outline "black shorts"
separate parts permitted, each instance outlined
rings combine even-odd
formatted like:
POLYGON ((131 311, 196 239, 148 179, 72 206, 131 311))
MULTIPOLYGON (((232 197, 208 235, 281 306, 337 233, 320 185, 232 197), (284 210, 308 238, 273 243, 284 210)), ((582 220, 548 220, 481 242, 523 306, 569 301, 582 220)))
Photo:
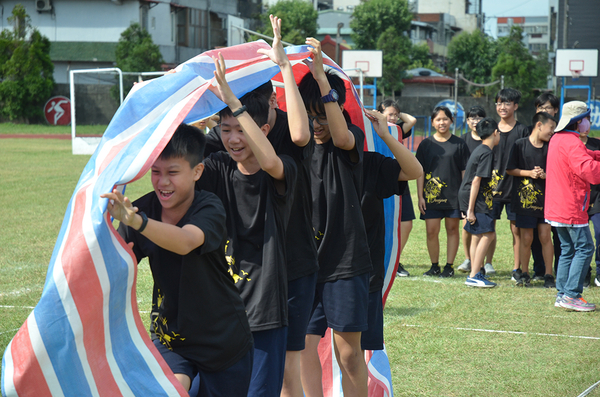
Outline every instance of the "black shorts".
POLYGON ((429 219, 433 219, 454 218, 461 218, 461 214, 459 210, 452 209, 442 210, 434 210, 430 209, 425 211, 425 214, 420 214, 420 219, 424 220, 429 219))
POLYGON ((538 224, 545 223, 545 219, 531 216, 516 214, 516 219, 515 226, 519 228, 527 228, 536 229, 538 226, 538 224))
POLYGON ((339 332, 362 332, 368 330, 368 306, 369 272, 346 279, 339 279, 334 281, 321 283, 317 284, 313 309, 307 332, 311 334, 324 335, 327 327, 339 332), (321 306, 321 313, 317 311, 319 303, 321 306), (325 323, 325 329, 322 328, 325 323))
POLYGON ((476 235, 491 232, 495 232, 494 220, 490 214, 480 213, 475 213, 476 218, 476 222, 474 224, 470 224, 467 220, 463 229, 469 233, 476 235))
POLYGON ((497 220, 502 218, 501 217, 502 211, 504 207, 506 207, 506 211, 507 219, 510 221, 515 221, 516 219, 516 213, 514 213, 511 209, 511 204, 509 203, 505 203, 494 201, 491 216, 492 214, 492 218, 497 220))
POLYGON ((376 291, 369 294, 368 330, 363 332, 361 336, 361 346, 362 350, 383 350, 384 335, 383 334, 383 318, 382 291, 376 291))
POLYGON ((401 198, 402 199, 402 203, 401 222, 408 221, 416 220, 414 208, 410 192, 407 185, 407 188, 401 198))
POLYGON ((314 273, 288 282, 288 318, 287 351, 300 351, 304 349, 305 345, 305 339, 307 328, 311 315, 315 294, 316 284, 318 272, 314 273))

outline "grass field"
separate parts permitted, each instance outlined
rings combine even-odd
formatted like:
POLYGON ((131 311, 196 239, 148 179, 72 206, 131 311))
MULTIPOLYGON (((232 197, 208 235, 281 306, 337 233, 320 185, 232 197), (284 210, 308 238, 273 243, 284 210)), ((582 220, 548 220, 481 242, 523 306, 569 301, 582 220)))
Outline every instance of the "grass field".
MULTIPOLYGON (((486 290, 472 289, 464 285, 466 275, 458 274, 452 279, 425 278, 421 275, 430 265, 425 244, 424 222, 417 219, 401 261, 411 273, 411 277, 397 279, 387 301, 385 316, 386 345, 392 367, 395 396, 577 396, 600 379, 600 313, 574 313, 553 307, 555 290, 543 289, 539 283, 528 289, 516 288, 510 280, 512 265, 511 238, 507 220, 498 222, 498 246, 494 263, 499 274, 492 279, 499 284, 497 288, 486 290)), ((70 140, 14 139, 0 139, 0 295, 0 352, 4 350, 41 295, 47 268, 68 201, 89 156, 72 156, 70 140)), ((143 261, 139 266, 138 291, 139 307, 145 311, 151 306, 151 278, 147 262, 143 261)), ((128 187, 128 196, 135 199, 152 188, 147 176, 128 187)), ((600 288, 593 287, 584 291, 584 298, 600 304, 600 288)), ((445 260, 445 236, 443 232, 440 262, 445 260)), ((455 263, 460 264, 464 258, 461 246, 455 263)), ((148 324, 148 312, 141 312, 142 319, 148 324)), ((600 396, 597 388, 590 396, 600 396)))

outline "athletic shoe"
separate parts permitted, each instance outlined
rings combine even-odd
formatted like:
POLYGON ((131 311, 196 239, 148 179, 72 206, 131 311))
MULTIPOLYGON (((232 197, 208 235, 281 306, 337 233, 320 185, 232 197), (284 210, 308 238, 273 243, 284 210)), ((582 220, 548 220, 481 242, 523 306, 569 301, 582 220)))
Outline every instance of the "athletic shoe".
POLYGON ((512 271, 512 275, 511 280, 514 281, 518 281, 522 273, 521 269, 517 269, 512 271))
POLYGON ((442 272, 439 276, 439 277, 444 278, 449 278, 454 276, 454 270, 452 265, 450 265, 446 264, 442 272))
POLYGON ((465 273, 470 272, 471 268, 471 262, 469 259, 465 259, 463 263, 456 269, 459 271, 465 273))
POLYGON ((544 276, 544 288, 556 288, 556 284, 553 276, 549 274, 544 276))
POLYGON ((427 276, 436 276, 440 275, 441 271, 439 266, 437 265, 432 265, 430 269, 422 275, 427 276))
POLYGON ((545 281, 545 277, 544 275, 540 275, 536 274, 532 279, 532 281, 545 281))
POLYGON ((561 305, 560 303, 562 302, 564 295, 562 294, 557 294, 554 306, 557 307, 561 307, 561 305))
POLYGON ((496 286, 497 284, 486 279, 481 273, 477 273, 474 277, 467 277, 466 282, 465 280, 465 285, 474 287, 485 288, 491 288, 496 286))
POLYGON ((497 274, 494 268, 491 263, 487 263, 484 265, 485 273, 485 274, 489 276, 497 274))
POLYGON ((594 280, 596 286, 600 287, 600 276, 598 275, 597 275, 594 280))
POLYGON ((576 311, 582 312, 586 312, 595 311, 596 307, 595 304, 589 303, 582 298, 571 298, 567 296, 564 296, 560 303, 560 306, 566 309, 576 311))
POLYGON ((531 287, 531 279, 528 273, 526 272, 519 275, 518 274, 518 278, 516 282, 516 285, 520 287, 524 286, 525 287, 531 287))
POLYGON ((410 275, 408 271, 406 271, 401 263, 398 263, 397 276, 400 277, 409 277, 410 275))
POLYGON ((584 288, 588 288, 590 286, 591 280, 591 272, 592 271, 588 272, 584 280, 583 286, 584 288))

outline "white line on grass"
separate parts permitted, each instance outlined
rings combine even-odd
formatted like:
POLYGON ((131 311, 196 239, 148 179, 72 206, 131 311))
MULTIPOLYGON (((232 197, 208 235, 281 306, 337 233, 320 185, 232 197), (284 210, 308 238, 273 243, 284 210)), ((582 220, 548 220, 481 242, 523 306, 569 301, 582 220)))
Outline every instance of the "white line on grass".
MULTIPOLYGON (((469 328, 457 327, 446 327, 436 326, 435 328, 451 329, 458 330, 478 332, 501 333, 523 335, 546 336, 559 337, 572 338, 583 339, 600 340, 600 337, 583 336, 569 335, 553 334, 545 333, 533 333, 517 331, 498 330, 480 329, 469 328)), ((425 328, 426 326, 417 325, 403 324, 403 326, 408 327, 425 328)))
POLYGON ((25 309, 34 309, 34 307, 30 306, 16 306, 4 305, 0 305, 0 308, 8 308, 25 309))
POLYGON ((577 397, 584 397, 588 395, 595 389, 599 386, 600 386, 600 381, 598 381, 583 392, 577 397))
POLYGON ((0 332, 0 336, 2 334, 15 332, 19 330, 20 329, 12 329, 14 330, 9 330, 0 332))

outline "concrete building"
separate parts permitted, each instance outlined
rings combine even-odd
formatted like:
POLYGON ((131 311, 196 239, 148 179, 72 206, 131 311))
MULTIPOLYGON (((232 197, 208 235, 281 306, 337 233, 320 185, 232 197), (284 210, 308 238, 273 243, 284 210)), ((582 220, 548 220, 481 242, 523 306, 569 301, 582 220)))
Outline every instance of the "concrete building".
POLYGON ((430 13, 432 14, 414 14, 414 18, 411 24, 410 38, 414 45, 422 44, 426 44, 429 48, 432 60, 436 66, 444 70, 448 51, 447 46, 455 35, 460 33, 461 29, 457 25, 456 20, 452 15, 448 14, 430 13))
POLYGON ((524 35, 523 39, 524 43, 532 54, 536 55, 543 51, 553 51, 552 44, 550 22, 550 16, 530 16, 526 17, 497 17, 497 37, 500 38, 508 36, 513 25, 522 27, 524 35))
POLYGON ((481 29, 483 25, 482 0, 413 0, 409 3, 415 14, 446 14, 451 15, 454 19, 454 26, 458 27, 459 29, 470 33, 479 28, 481 29))

